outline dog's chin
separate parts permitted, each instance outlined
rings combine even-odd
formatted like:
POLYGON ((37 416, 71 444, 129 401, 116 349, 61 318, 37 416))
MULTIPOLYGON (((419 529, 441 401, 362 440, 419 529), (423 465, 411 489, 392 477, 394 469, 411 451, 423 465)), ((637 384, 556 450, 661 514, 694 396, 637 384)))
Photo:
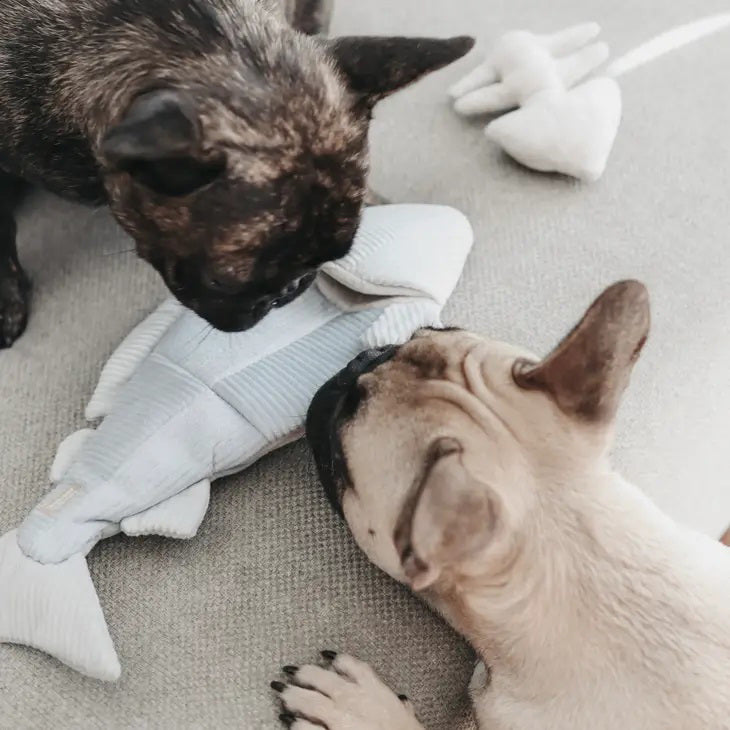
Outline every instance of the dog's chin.
POLYGON ((228 333, 239 333, 244 332, 252 328, 261 322, 266 316, 270 310, 268 310, 260 314, 248 314, 228 313, 222 314, 213 312, 209 312, 200 308, 195 308, 194 311, 217 331, 228 333))
POLYGON ((238 309, 227 306, 223 306, 218 302, 211 303, 197 299, 189 299, 178 296, 178 301, 208 323, 215 330, 227 333, 238 333, 246 331, 252 328, 262 321, 270 312, 274 308, 273 303, 251 309, 238 309))

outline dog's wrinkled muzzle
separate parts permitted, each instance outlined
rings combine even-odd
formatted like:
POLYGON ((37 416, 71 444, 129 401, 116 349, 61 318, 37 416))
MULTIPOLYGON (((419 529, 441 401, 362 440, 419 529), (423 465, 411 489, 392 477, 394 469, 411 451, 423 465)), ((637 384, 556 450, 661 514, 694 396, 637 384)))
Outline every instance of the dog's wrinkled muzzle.
POLYGON ((340 435, 341 427, 355 415, 360 402, 360 396, 357 386, 359 378, 392 358, 398 350, 397 346, 390 345, 385 347, 367 350, 361 353, 317 392, 310 406, 307 417, 306 428, 307 439, 314 456, 319 476, 329 502, 338 514, 342 515, 341 497, 350 480, 346 459, 343 450, 340 435))

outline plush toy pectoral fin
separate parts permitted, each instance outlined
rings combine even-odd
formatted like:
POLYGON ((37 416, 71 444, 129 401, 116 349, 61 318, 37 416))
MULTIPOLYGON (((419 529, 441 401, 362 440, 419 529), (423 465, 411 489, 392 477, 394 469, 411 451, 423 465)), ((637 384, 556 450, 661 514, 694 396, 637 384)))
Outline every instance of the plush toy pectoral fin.
POLYGON ((117 349, 104 367, 97 386, 84 414, 88 420, 104 417, 110 412, 117 394, 123 385, 127 382, 141 362, 147 357, 166 331, 185 310, 175 299, 169 299, 164 302, 129 334, 117 349))
POLYGON ((449 94, 454 101, 469 93, 476 91, 482 87, 491 85, 498 81, 499 76, 496 69, 487 61, 480 65, 455 84, 449 90, 449 94))
POLYGON ((495 83, 465 94, 454 102, 454 111, 463 116, 473 116, 493 114, 516 107, 520 100, 514 90, 502 83, 495 83))
POLYGON ((84 557, 78 553, 63 563, 52 565, 42 565, 25 556, 19 548, 14 530, 0 538, 0 642, 30 646, 48 654, 87 676, 104 681, 113 681, 119 678, 121 669, 84 557))
POLYGON ((527 167, 546 172, 558 172, 589 181, 596 180, 603 174, 619 127, 621 115, 621 91, 615 80, 608 78, 598 78, 585 83, 568 92, 548 92, 538 95, 524 107, 490 123, 486 131, 488 137, 500 145, 513 158, 527 167))
POLYGON ((90 435, 94 433, 94 429, 82 429, 68 436, 59 446, 50 471, 50 479, 52 483, 56 483, 62 480, 66 472, 90 435))
POLYGON ((121 523, 122 531, 129 536, 155 535, 177 539, 192 539, 196 535, 209 506, 211 483, 206 479, 196 484, 177 495, 160 503, 149 509, 136 515, 124 519, 121 523))

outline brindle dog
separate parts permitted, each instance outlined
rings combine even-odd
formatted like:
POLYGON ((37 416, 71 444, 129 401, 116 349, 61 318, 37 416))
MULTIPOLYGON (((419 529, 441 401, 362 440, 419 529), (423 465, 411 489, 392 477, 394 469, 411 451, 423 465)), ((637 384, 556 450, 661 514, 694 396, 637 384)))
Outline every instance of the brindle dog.
POLYGON ((294 298, 310 284, 317 265, 347 253, 357 228, 365 195, 368 166, 367 133, 374 105, 384 97, 466 54, 474 44, 471 38, 427 39, 350 37, 328 40, 317 34, 328 26, 331 0, 1 0, 0 5, 0 347, 8 346, 22 333, 27 320, 29 283, 16 254, 14 211, 27 183, 39 184, 63 196, 109 206, 124 229, 134 238, 138 254, 157 269, 174 295, 220 330, 238 331, 254 326, 270 309, 294 298))

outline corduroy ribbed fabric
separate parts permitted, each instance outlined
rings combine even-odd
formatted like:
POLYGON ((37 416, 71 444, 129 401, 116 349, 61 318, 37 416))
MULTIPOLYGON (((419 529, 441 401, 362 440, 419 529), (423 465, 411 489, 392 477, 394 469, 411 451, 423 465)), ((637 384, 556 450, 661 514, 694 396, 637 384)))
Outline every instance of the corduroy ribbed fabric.
MULTIPOLYGON (((122 521, 156 507, 202 481, 233 473, 300 434, 309 404, 318 388, 367 346, 403 342, 419 327, 438 323, 440 310, 457 283, 473 241, 469 222, 455 210, 438 206, 396 205, 368 209, 350 255, 325 267, 324 275, 339 284, 340 294, 335 300, 316 285, 288 306, 272 312, 254 328, 244 333, 219 333, 194 313, 167 301, 126 339, 102 375, 91 412, 109 411, 97 430, 84 439, 56 485, 18 529, 19 546, 28 557, 42 563, 59 563, 79 552, 86 554, 99 540, 123 530, 122 521)), ((167 530, 160 524, 158 534, 177 534, 176 518, 167 530)), ((179 501, 193 509, 203 502, 179 501)))
MULTIPOLYGON (((730 121, 730 30, 700 42, 625 76, 625 117, 607 172, 598 184, 586 185, 522 170, 484 137, 484 123, 465 123, 447 104, 446 89, 492 49, 499 35, 514 27, 546 32, 586 19, 601 22, 616 57, 672 27, 727 9, 727 0, 512 1, 336 0, 335 35, 479 36, 479 51, 380 104, 372 126, 372 187, 392 200, 447 203, 465 211, 477 231, 477 243, 461 283, 444 320, 542 354, 550 351, 603 287, 621 278, 639 278, 649 285, 653 306, 653 331, 624 401, 614 456, 618 468, 676 520, 717 537, 730 526, 730 358, 728 276, 730 121)), ((268 686, 283 665, 315 662, 320 649, 347 651, 370 663, 390 687, 409 696, 427 730, 475 730, 466 690, 474 659, 463 640, 417 598, 372 566, 327 504, 306 446, 298 442, 217 485, 206 517, 195 541, 112 538, 90 553, 89 567, 125 670, 113 687, 90 681, 37 652, 0 644, 0 726, 83 730, 194 729, 282 730, 279 702, 268 686)), ((19 215, 19 251, 35 285, 29 330, 10 350, 0 352, 0 533, 15 527, 47 490, 47 468, 61 439, 84 425, 83 410, 103 364, 123 337, 166 296, 155 272, 128 251, 135 245, 108 216, 38 193, 19 215)))

